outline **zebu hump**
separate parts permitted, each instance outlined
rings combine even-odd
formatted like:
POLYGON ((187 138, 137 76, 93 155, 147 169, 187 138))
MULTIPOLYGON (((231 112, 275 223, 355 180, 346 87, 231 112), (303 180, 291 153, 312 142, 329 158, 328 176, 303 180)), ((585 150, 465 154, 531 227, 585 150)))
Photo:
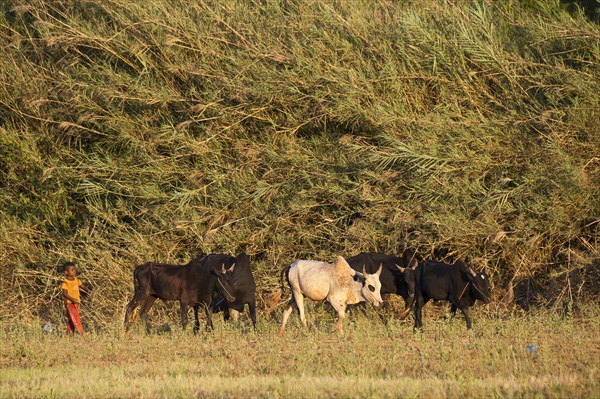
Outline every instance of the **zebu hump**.
POLYGON ((355 275, 355 271, 353 270, 342 256, 338 256, 335 261, 333 265, 333 277, 337 286, 342 287, 350 287, 353 281, 353 276, 355 275))

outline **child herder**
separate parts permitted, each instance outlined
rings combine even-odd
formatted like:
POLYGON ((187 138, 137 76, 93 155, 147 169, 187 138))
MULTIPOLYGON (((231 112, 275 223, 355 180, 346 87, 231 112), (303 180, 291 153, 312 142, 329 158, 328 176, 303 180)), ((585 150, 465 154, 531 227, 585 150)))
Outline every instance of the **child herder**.
POLYGON ((80 295, 80 290, 90 294, 92 293, 81 281, 77 276, 77 270, 75 264, 72 262, 66 262, 63 266, 65 274, 65 278, 61 286, 66 307, 67 313, 67 333, 73 333, 73 331, 77 331, 81 335, 83 335, 83 327, 81 323, 79 312, 79 305, 81 300, 80 295))

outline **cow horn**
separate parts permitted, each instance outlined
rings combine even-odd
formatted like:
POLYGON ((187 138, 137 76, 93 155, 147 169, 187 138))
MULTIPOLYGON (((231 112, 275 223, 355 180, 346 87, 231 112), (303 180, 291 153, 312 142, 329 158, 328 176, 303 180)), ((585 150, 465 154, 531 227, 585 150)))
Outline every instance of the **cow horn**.
POLYGON ((234 269, 236 264, 235 265, 235 261, 230 268, 228 270, 229 272, 233 272, 234 269))
POLYGON ((469 267, 468 266, 468 270, 473 277, 475 277, 478 275, 469 267))
POLYGON ((378 276, 380 276, 380 275, 382 271, 382 265, 380 262, 380 265, 378 269, 375 274, 378 276))
POLYGON ((226 270, 223 262, 222 266, 221 273, 225 274, 226 272, 226 270))
POLYGON ((399 315, 401 319, 407 318, 406 317, 410 311, 410 307, 406 307, 406 309, 399 314, 401 315, 399 315))
POLYGON ((363 265, 362 272, 363 275, 366 279, 367 274, 365 269, 365 265, 363 265))
POLYGON ((402 273, 408 268, 404 268, 396 264, 395 265, 402 273))

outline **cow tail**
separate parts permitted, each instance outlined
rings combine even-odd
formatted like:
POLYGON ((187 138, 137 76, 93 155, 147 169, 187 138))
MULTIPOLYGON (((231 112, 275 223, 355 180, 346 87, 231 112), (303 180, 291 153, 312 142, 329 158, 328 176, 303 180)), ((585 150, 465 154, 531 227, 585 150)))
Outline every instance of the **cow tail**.
MULTIPOLYGON (((135 268, 133 272, 134 294, 134 299, 140 300, 143 299, 146 287, 142 285, 143 276, 144 272, 148 269, 147 264, 139 266, 135 268)), ((150 264, 150 268, 152 267, 150 264)))
POLYGON ((283 281, 283 276, 289 271, 290 267, 289 265, 281 270, 279 278, 280 285, 279 289, 268 296, 267 301, 267 313, 271 313, 273 309, 277 306, 285 290, 285 285, 283 281))
POLYGON ((138 294, 141 288, 140 283, 140 279, 139 274, 141 273, 141 269, 140 267, 136 267, 133 273, 134 287, 134 295, 140 295, 138 294))
POLYGON ((291 265, 288 265, 288 266, 282 269, 280 273, 280 277, 279 281, 280 281, 281 292, 283 293, 285 289, 285 285, 283 279, 284 275, 286 275, 286 280, 287 278, 287 274, 289 271, 291 267, 291 265))

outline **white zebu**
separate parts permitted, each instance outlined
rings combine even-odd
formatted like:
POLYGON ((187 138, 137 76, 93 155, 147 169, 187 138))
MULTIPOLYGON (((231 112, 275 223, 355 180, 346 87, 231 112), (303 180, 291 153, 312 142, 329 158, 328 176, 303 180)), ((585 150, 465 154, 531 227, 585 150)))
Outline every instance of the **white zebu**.
POLYGON ((292 296, 284 312, 279 334, 283 335, 286 323, 294 307, 298 309, 302 324, 307 328, 307 323, 305 315, 303 302, 304 296, 314 301, 327 300, 337 312, 338 316, 336 327, 339 334, 343 335, 343 321, 347 305, 367 301, 378 307, 383 303, 380 292, 381 286, 379 278, 382 268, 380 267, 376 273, 370 275, 365 273, 364 268, 362 274, 352 269, 343 257, 339 256, 333 264, 323 262, 307 260, 298 260, 289 267, 287 274, 287 278, 292 292, 292 296))

